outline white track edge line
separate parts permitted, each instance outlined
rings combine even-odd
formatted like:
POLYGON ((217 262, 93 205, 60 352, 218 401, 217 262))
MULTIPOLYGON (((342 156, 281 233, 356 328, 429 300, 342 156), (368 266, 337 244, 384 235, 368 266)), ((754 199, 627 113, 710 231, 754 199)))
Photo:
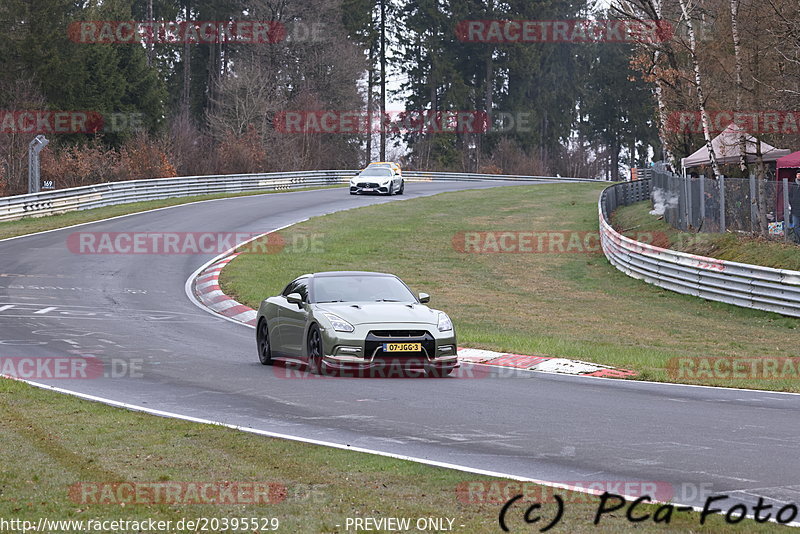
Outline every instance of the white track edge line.
MULTIPOLYGON (((69 390, 28 380, 3 376, 9 379, 25 383, 38 388, 68 395, 83 399, 137 412, 201 424, 212 425, 272 438, 282 439, 385 457, 463 472, 524 482, 530 482, 548 487, 597 496, 603 493, 599 491, 577 486, 467 466, 362 447, 286 434, 205 419, 187 415, 164 411, 69 390)), ((695 511, 703 511, 702 507, 671 501, 661 501, 653 499, 649 503, 671 504, 677 506, 689 506, 695 511)), ((641 497, 623 494, 618 495, 631 502, 641 497)), ((796 527, 800 527, 800 522, 792 522, 781 525, 796 527)), ((778 524, 775 518, 768 521, 778 524)), ((721 512, 713 515, 725 515, 721 512)), ((751 520, 754 516, 747 515, 751 520)))
POLYGON ((211 315, 224 319, 232 323, 254 329, 254 326, 238 321, 214 311, 199 300, 194 293, 193 288, 194 281, 202 272, 215 263, 229 256, 237 249, 268 234, 276 232, 306 221, 310 218, 306 218, 271 230, 240 243, 204 263, 189 276, 184 285, 185 292, 190 301, 198 307, 211 315))

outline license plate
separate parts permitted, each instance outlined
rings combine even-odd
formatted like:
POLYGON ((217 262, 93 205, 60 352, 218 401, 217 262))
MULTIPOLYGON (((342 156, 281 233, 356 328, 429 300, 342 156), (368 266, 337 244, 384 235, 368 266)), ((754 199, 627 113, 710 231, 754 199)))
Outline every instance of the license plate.
POLYGON ((372 188, 363 188, 362 191, 369 192, 371 192, 375 190, 372 188))
POLYGON ((383 343, 383 352, 421 352, 422 348, 421 343, 383 343))

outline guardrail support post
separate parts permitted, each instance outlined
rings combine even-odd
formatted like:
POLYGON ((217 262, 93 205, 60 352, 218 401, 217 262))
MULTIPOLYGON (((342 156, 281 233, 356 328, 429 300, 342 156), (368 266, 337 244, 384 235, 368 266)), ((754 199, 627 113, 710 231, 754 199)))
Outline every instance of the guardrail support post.
POLYGON ((783 203, 784 225, 784 241, 788 241, 790 218, 789 193, 788 189, 789 185, 788 178, 782 178, 783 186, 783 203))
POLYGON ((40 159, 39 155, 42 149, 49 144, 49 140, 46 139, 44 135, 38 135, 29 143, 28 164, 28 193, 39 193, 41 188, 40 175, 40 159))
POLYGON ((758 217, 758 213, 756 193, 756 183, 754 174, 750 174, 749 178, 750 192, 750 219, 751 233, 755 233, 755 229, 757 225, 756 220, 758 217))
POLYGON ((687 230, 689 226, 696 228, 693 224, 694 220, 695 199, 693 197, 693 178, 689 176, 686 180, 687 202, 687 230))
POLYGON ((720 221, 720 233, 726 233, 725 198, 725 180, 724 175, 720 175, 719 180, 719 191, 720 199, 719 197, 720 221))
POLYGON ((700 193, 699 197, 700 217, 700 229, 704 228, 705 224, 706 207, 705 196, 705 175, 700 175, 700 193))

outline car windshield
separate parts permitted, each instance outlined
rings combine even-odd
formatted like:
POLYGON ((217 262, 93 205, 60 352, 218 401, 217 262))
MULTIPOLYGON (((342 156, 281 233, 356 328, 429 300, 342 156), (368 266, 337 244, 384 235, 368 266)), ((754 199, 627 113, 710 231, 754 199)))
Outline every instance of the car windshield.
POLYGON ((314 277, 313 282, 313 298, 315 303, 332 302, 363 302, 367 301, 390 302, 416 302, 416 298, 406 286, 398 279, 392 276, 348 275, 336 276, 314 277))
POLYGON ((384 176, 392 176, 393 172, 390 168, 382 167, 369 167, 361 172, 359 176, 377 176, 375 177, 384 176))

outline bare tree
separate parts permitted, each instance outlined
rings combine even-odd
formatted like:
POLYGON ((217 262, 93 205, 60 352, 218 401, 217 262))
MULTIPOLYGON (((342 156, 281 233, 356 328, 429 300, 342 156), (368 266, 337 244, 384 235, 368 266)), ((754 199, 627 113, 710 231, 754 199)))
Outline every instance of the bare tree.
MULTIPOLYGON (((0 187, 10 194, 18 194, 27 192, 27 183, 28 161, 27 157, 28 145, 36 135, 19 132, 13 129, 0 135, 0 177, 4 177, 5 187, 0 187)), ((40 92, 38 86, 30 79, 19 79, 14 81, 6 80, 0 80, 0 110, 45 110, 47 107, 45 98, 40 92)), ((48 150, 52 150, 51 146, 48 150)))
MULTIPOLYGON (((670 149, 666 139, 667 119, 667 114, 665 101, 663 93, 663 80, 659 77, 655 77, 655 93, 657 105, 659 124, 659 136, 664 152, 664 159, 674 165, 674 157, 670 149)), ((653 4, 655 16, 654 22, 659 25, 664 25, 662 6, 662 0, 655 0, 653 4)), ((656 47, 654 51, 653 63, 654 67, 658 65, 661 59, 662 51, 660 47, 656 47)))
POLYGON ((689 40, 689 50, 693 68, 698 107, 700 111, 704 137, 715 179, 720 177, 720 172, 710 133, 710 127, 703 87, 703 81, 701 73, 697 47, 697 42, 695 32, 692 23, 691 9, 690 0, 678 0, 680 5, 683 18, 687 26, 687 33, 689 40))
POLYGON ((282 92, 275 77, 256 61, 247 60, 237 65, 235 74, 217 81, 215 95, 212 99, 213 104, 207 116, 210 131, 215 138, 220 139, 228 134, 243 135, 250 126, 255 127, 260 131, 265 132, 274 113, 286 105, 286 97, 282 92))
POLYGON ((795 0, 766 0, 765 4, 770 7, 769 11, 773 23, 765 30, 771 37, 772 46, 777 55, 776 67, 782 75, 779 83, 772 88, 774 93, 783 104, 785 109, 800 109, 800 31, 800 11, 795 0))
MULTIPOLYGON (((738 26, 739 10, 740 0, 730 0, 731 31, 734 48, 735 74, 735 87, 736 94, 735 111, 739 113, 742 109, 743 83, 742 73, 741 40, 738 26)), ((739 164, 742 173, 747 173, 746 144, 746 138, 745 133, 742 129, 739 134, 738 140, 739 154, 739 164)))
POLYGON ((637 44, 640 54, 637 63, 644 76, 644 80, 653 83, 658 116, 658 136, 662 147, 664 159, 675 167, 677 163, 669 141, 668 123, 669 106, 667 100, 667 91, 671 90, 675 94, 680 94, 679 79, 674 75, 679 69, 673 42, 665 38, 667 29, 673 27, 673 22, 664 15, 664 0, 618 0, 612 4, 612 10, 626 19, 632 19, 655 27, 657 38, 652 40, 641 40, 637 44))

